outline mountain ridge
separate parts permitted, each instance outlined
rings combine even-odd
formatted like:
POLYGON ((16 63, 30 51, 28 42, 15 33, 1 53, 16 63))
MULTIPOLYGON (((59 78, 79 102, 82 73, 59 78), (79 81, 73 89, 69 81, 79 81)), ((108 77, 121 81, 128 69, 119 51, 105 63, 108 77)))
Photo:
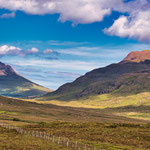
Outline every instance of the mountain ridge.
POLYGON ((142 86, 147 90, 145 91, 150 91, 150 89, 147 84, 148 83, 146 82, 150 83, 149 79, 147 82, 144 78, 142 78, 143 74, 145 78, 149 78, 146 76, 150 76, 150 54, 150 50, 146 50, 146 51, 149 55, 145 56, 145 51, 136 52, 133 52, 129 53, 127 57, 122 61, 118 63, 112 64, 102 68, 95 69, 78 78, 74 81, 71 83, 67 83, 58 88, 57 90, 51 93, 46 94, 43 98, 43 99, 50 100, 56 99, 57 100, 67 100, 80 99, 81 97, 85 97, 89 95, 109 93, 118 93, 123 94, 123 90, 124 88, 126 94, 131 94, 135 92, 135 94, 139 92, 143 92, 142 86), (140 79, 140 84, 136 79, 138 76, 140 79), (125 88, 129 89, 131 90, 125 90, 125 88), (131 58, 136 58, 132 61, 133 59, 131 58), (141 83, 141 89, 139 85, 140 85, 141 83), (136 89, 134 91, 134 88, 138 88, 136 89), (139 60, 140 57, 140 62, 139 60))
POLYGON ((50 90, 35 83, 25 78, 17 73, 16 72, 10 65, 7 65, 1 62, 0 63, 0 95, 12 97, 24 98, 35 97, 41 96, 47 93, 48 92, 50 92, 50 90))
POLYGON ((6 75, 11 73, 12 74, 16 74, 16 73, 13 68, 9 65, 5 65, 4 63, 0 62, 0 75, 6 75))

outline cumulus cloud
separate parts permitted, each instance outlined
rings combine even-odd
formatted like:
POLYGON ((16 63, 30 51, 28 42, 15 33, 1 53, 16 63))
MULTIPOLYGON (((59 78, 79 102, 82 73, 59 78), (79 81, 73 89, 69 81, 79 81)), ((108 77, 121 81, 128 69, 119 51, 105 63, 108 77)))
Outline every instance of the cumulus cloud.
POLYGON ((14 55, 17 56, 15 55, 22 56, 26 56, 34 54, 38 54, 40 51, 36 48, 34 47, 30 49, 26 50, 24 50, 18 47, 5 45, 1 45, 3 46, 0 46, 0 56, 10 55, 14 55))
POLYGON ((53 56, 55 56, 60 54, 60 53, 51 49, 46 49, 42 51, 41 52, 38 48, 34 47, 33 47, 29 49, 25 49, 13 46, 3 45, 1 46, 0 47, 0 57, 7 56, 17 56, 24 57, 31 56, 35 56, 39 58, 46 59, 50 59, 50 60, 54 59, 58 59, 53 56))
POLYGON ((114 23, 109 29, 105 29, 105 32, 111 35, 114 35, 122 37, 127 37, 135 39, 138 39, 140 41, 146 41, 150 42, 150 29, 149 31, 150 23, 150 10, 146 11, 143 11, 137 12, 128 17, 126 16, 122 16, 114 22, 114 23))
POLYGON ((29 14, 43 15, 46 14, 60 14, 59 20, 63 22, 67 21, 71 21, 75 24, 80 23, 90 23, 102 21, 105 16, 111 14, 112 10, 114 10, 122 12, 131 11, 132 6, 134 2, 130 2, 126 4, 125 5, 124 0, 76 0, 69 0, 71 1, 65 0, 6 0, 0 0, 0 7, 14 11, 18 10, 23 11, 29 14))
POLYGON ((22 50, 19 48, 14 46, 2 45, 4 46, 0 46, 0 55, 19 55, 20 54, 22 50))
MULTIPOLYGON (((60 16, 59 20, 63 22, 67 20, 70 20, 76 23, 89 23, 97 21, 102 21, 105 15, 109 15, 111 13, 111 9, 107 6, 106 8, 105 6, 108 2, 109 1, 111 2, 111 0, 109 0, 107 2, 104 0, 70 0, 72 1, 64 0, 6 0, 0 0, 0 7, 3 8, 9 9, 14 11, 16 10, 20 10, 30 14, 37 14, 41 15, 46 14, 53 14, 58 13, 61 15, 60 16)), ((116 1, 122 1, 120 0, 113 0, 116 1)))
POLYGON ((135 2, 139 2, 139 4, 135 5, 132 10, 129 14, 129 16, 121 15, 118 19, 114 21, 113 25, 107 29, 104 29, 104 32, 108 34, 113 36, 126 37, 139 40, 140 41, 150 42, 150 29, 149 31, 150 23, 150 2, 146 0, 138 0, 135 2))
POLYGON ((26 51, 28 52, 25 53, 30 54, 36 54, 40 52, 39 49, 38 49, 34 47, 32 48, 26 51))
POLYGON ((133 8, 137 7, 138 9, 140 6, 139 1, 147 1, 145 0, 136 0, 125 3, 124 0, 75 0, 69 0, 71 1, 65 0, 6 0, 0 0, 0 8, 3 8, 8 9, 14 11, 18 10, 23 11, 29 14, 43 15, 46 14, 60 14, 59 20, 63 22, 67 21, 67 20, 71 21, 76 24, 77 23, 90 23, 102 21, 103 19, 106 15, 110 15, 112 11, 113 10, 121 12, 131 12, 133 8))
POLYGON ((15 16, 15 12, 11 12, 13 13, 5 13, 0 16, 0 18, 14 18, 15 16))
MULTIPOLYGON (((127 15, 123 15, 116 20, 115 20, 113 25, 109 28, 105 29, 105 33, 122 37, 127 37, 137 39, 141 41, 150 41, 149 36, 150 38, 150 33, 148 29, 150 22, 150 4, 149 0, 132 0, 128 1, 122 0, 69 0, 71 1, 65 0, 6 0, 0 0, 0 8, 10 9, 8 10, 14 11, 18 10, 23 11, 29 14, 43 15, 46 14, 60 14, 59 18, 58 20, 62 22, 68 21, 72 21, 74 25, 75 24, 83 24, 103 21, 104 17, 111 14, 113 10, 121 13, 125 13, 127 15)), ((14 16, 14 14, 4 14, 3 17, 14 16)))

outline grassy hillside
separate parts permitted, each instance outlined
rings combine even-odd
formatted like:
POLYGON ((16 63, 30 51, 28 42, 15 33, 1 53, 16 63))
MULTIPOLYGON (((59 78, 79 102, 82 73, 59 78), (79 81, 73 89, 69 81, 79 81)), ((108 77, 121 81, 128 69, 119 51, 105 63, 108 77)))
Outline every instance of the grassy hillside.
POLYGON ((98 147, 98 150, 146 150, 150 149, 149 139, 150 137, 150 126, 149 124, 143 125, 133 124, 129 124, 109 123, 103 123, 89 122, 85 123, 67 122, 53 122, 49 123, 41 123, 36 125, 32 125, 24 126, 27 130, 44 131, 53 135, 58 136, 64 136, 68 138, 79 142, 86 143, 93 145, 98 147))
POLYGON ((34 83, 20 75, 15 72, 13 68, 9 65, 3 64, 5 63, 0 62, 0 95, 13 97, 24 98, 38 97, 43 95, 50 91, 50 90, 39 85, 35 83, 34 83))
POLYGON ((118 96, 117 93, 112 93, 97 95, 92 95, 75 100, 77 99, 75 99, 71 101, 64 101, 58 100, 42 101, 38 101, 38 103, 42 103, 53 104, 63 106, 67 106, 72 107, 76 106, 76 107, 101 109, 106 110, 106 112, 111 109, 111 113, 132 118, 137 118, 146 120, 150 120, 150 92, 143 92, 143 93, 127 95, 123 94, 121 97, 120 93, 118 96))
MULTIPOLYGON (((26 130, 46 132, 46 133, 51 134, 57 137, 59 136, 69 138, 70 140, 77 141, 81 143, 89 144, 95 146, 100 148, 98 149, 113 150, 148 150, 150 147, 149 143, 150 127, 149 125, 150 121, 146 120, 135 119, 122 116, 122 114, 126 113, 130 113, 136 110, 138 112, 144 112, 144 111, 148 113, 150 109, 149 106, 143 106, 111 108, 100 109, 84 108, 63 107, 50 104, 43 104, 32 102, 33 100, 26 101, 17 99, 9 98, 4 97, 0 96, 0 123, 7 123, 12 125, 16 125, 26 130)), ((21 135, 12 130, 7 130, 0 127, 0 149, 31 149, 35 150, 40 149, 58 149, 63 150, 64 148, 60 146, 44 141, 40 139, 21 135)), ((93 106, 90 103, 89 106, 93 106)))
MULTIPOLYGON (((69 122, 59 122, 43 123, 44 122, 36 124, 31 124, 20 126, 22 128, 28 131, 38 131, 53 135, 56 137, 65 137, 71 140, 72 141, 77 141, 78 143, 82 143, 94 146, 99 150, 149 150, 150 148, 149 139, 150 129, 150 125, 148 124, 145 125, 131 124, 107 123, 103 124, 102 123, 90 122, 85 123, 69 122)), ((30 149, 35 150, 39 149, 40 150, 67 150, 67 148, 50 142, 39 138, 33 137, 26 135, 22 135, 18 133, 14 130, 8 130, 0 127, 0 149, 2 150, 7 149, 16 150, 28 150, 30 149)))
POLYGON ((97 69, 90 72, 80 77, 73 82, 72 83, 68 83, 62 86, 57 90, 53 92, 47 94, 42 98, 40 99, 51 100, 57 100, 68 101, 76 99, 79 99, 86 96, 96 94, 98 95, 106 93, 117 93, 121 95, 125 93, 126 95, 135 94, 147 91, 150 91, 150 86, 149 88, 150 80, 150 63, 146 61, 145 62, 139 63, 123 63, 113 64, 106 67, 97 69))
POLYGON ((48 141, 44 141, 44 140, 38 138, 32 137, 25 135, 21 135, 16 132, 17 131, 12 130, 8 130, 0 127, 0 150, 67 150, 67 148, 64 148, 60 145, 55 144, 48 141))
POLYGON ((0 95, 8 96, 13 97, 23 98, 34 97, 41 96, 47 93, 48 92, 50 92, 50 90, 41 86, 38 85, 26 79, 21 76, 15 74, 11 75, 13 74, 5 76, 0 76, 0 95))
MULTIPOLYGON (((99 122, 116 122, 133 123, 137 123, 140 121, 135 119, 131 119, 124 117, 115 115, 112 113, 107 113, 107 111, 103 110, 96 109, 78 108, 68 107, 58 106, 50 104, 42 104, 34 102, 30 102, 16 99, 12 99, 3 97, 0 97, 0 121, 4 122, 17 123, 13 121, 15 120, 13 119, 17 119, 19 123, 23 124, 30 123, 47 122, 54 121, 67 121, 86 122, 96 121, 99 122)), ((141 123, 144 123, 148 121, 144 121, 140 120, 141 123)))

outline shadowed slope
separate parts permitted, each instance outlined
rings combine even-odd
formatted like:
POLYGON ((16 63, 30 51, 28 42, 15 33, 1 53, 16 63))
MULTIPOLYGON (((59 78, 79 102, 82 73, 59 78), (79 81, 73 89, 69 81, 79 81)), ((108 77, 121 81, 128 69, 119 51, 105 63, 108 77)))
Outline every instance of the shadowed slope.
POLYGON ((65 84, 59 88, 55 92, 49 93, 42 98, 40 99, 49 100, 54 100, 52 99, 61 100, 68 100, 79 99, 82 97, 94 94, 115 93, 122 95, 124 93, 128 95, 133 94, 135 94, 146 91, 150 91, 150 79, 149 81, 150 75, 150 61, 148 60, 150 55, 150 51, 142 51, 140 52, 131 52, 124 60, 119 63, 115 64, 112 64, 106 67, 93 70, 93 71, 89 72, 75 80, 74 82, 65 84), (134 60, 136 60, 140 57, 140 61, 132 61, 133 59, 131 58, 138 58, 134 60))
POLYGON ((15 72, 11 66, 5 64, 0 62, 0 94, 6 96, 15 97, 19 97, 23 98, 39 96, 43 95, 50 91, 50 90, 32 82, 26 79, 20 75, 15 72))

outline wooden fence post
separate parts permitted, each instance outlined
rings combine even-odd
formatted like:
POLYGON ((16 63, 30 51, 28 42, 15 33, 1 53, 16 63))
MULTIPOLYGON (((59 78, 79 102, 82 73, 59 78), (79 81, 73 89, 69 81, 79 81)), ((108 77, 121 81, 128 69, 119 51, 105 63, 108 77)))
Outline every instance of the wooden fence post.
POLYGON ((67 147, 69 147, 69 138, 67 142, 67 147))
POLYGON ((58 139, 58 145, 60 142, 60 136, 58 139))
POLYGON ((76 140, 75 147, 76 148, 77 148, 78 142, 76 140))
POLYGON ((53 140, 52 140, 54 144, 55 140, 55 136, 53 136, 53 140))
POLYGON ((85 143, 85 150, 87 150, 87 145, 85 143))

